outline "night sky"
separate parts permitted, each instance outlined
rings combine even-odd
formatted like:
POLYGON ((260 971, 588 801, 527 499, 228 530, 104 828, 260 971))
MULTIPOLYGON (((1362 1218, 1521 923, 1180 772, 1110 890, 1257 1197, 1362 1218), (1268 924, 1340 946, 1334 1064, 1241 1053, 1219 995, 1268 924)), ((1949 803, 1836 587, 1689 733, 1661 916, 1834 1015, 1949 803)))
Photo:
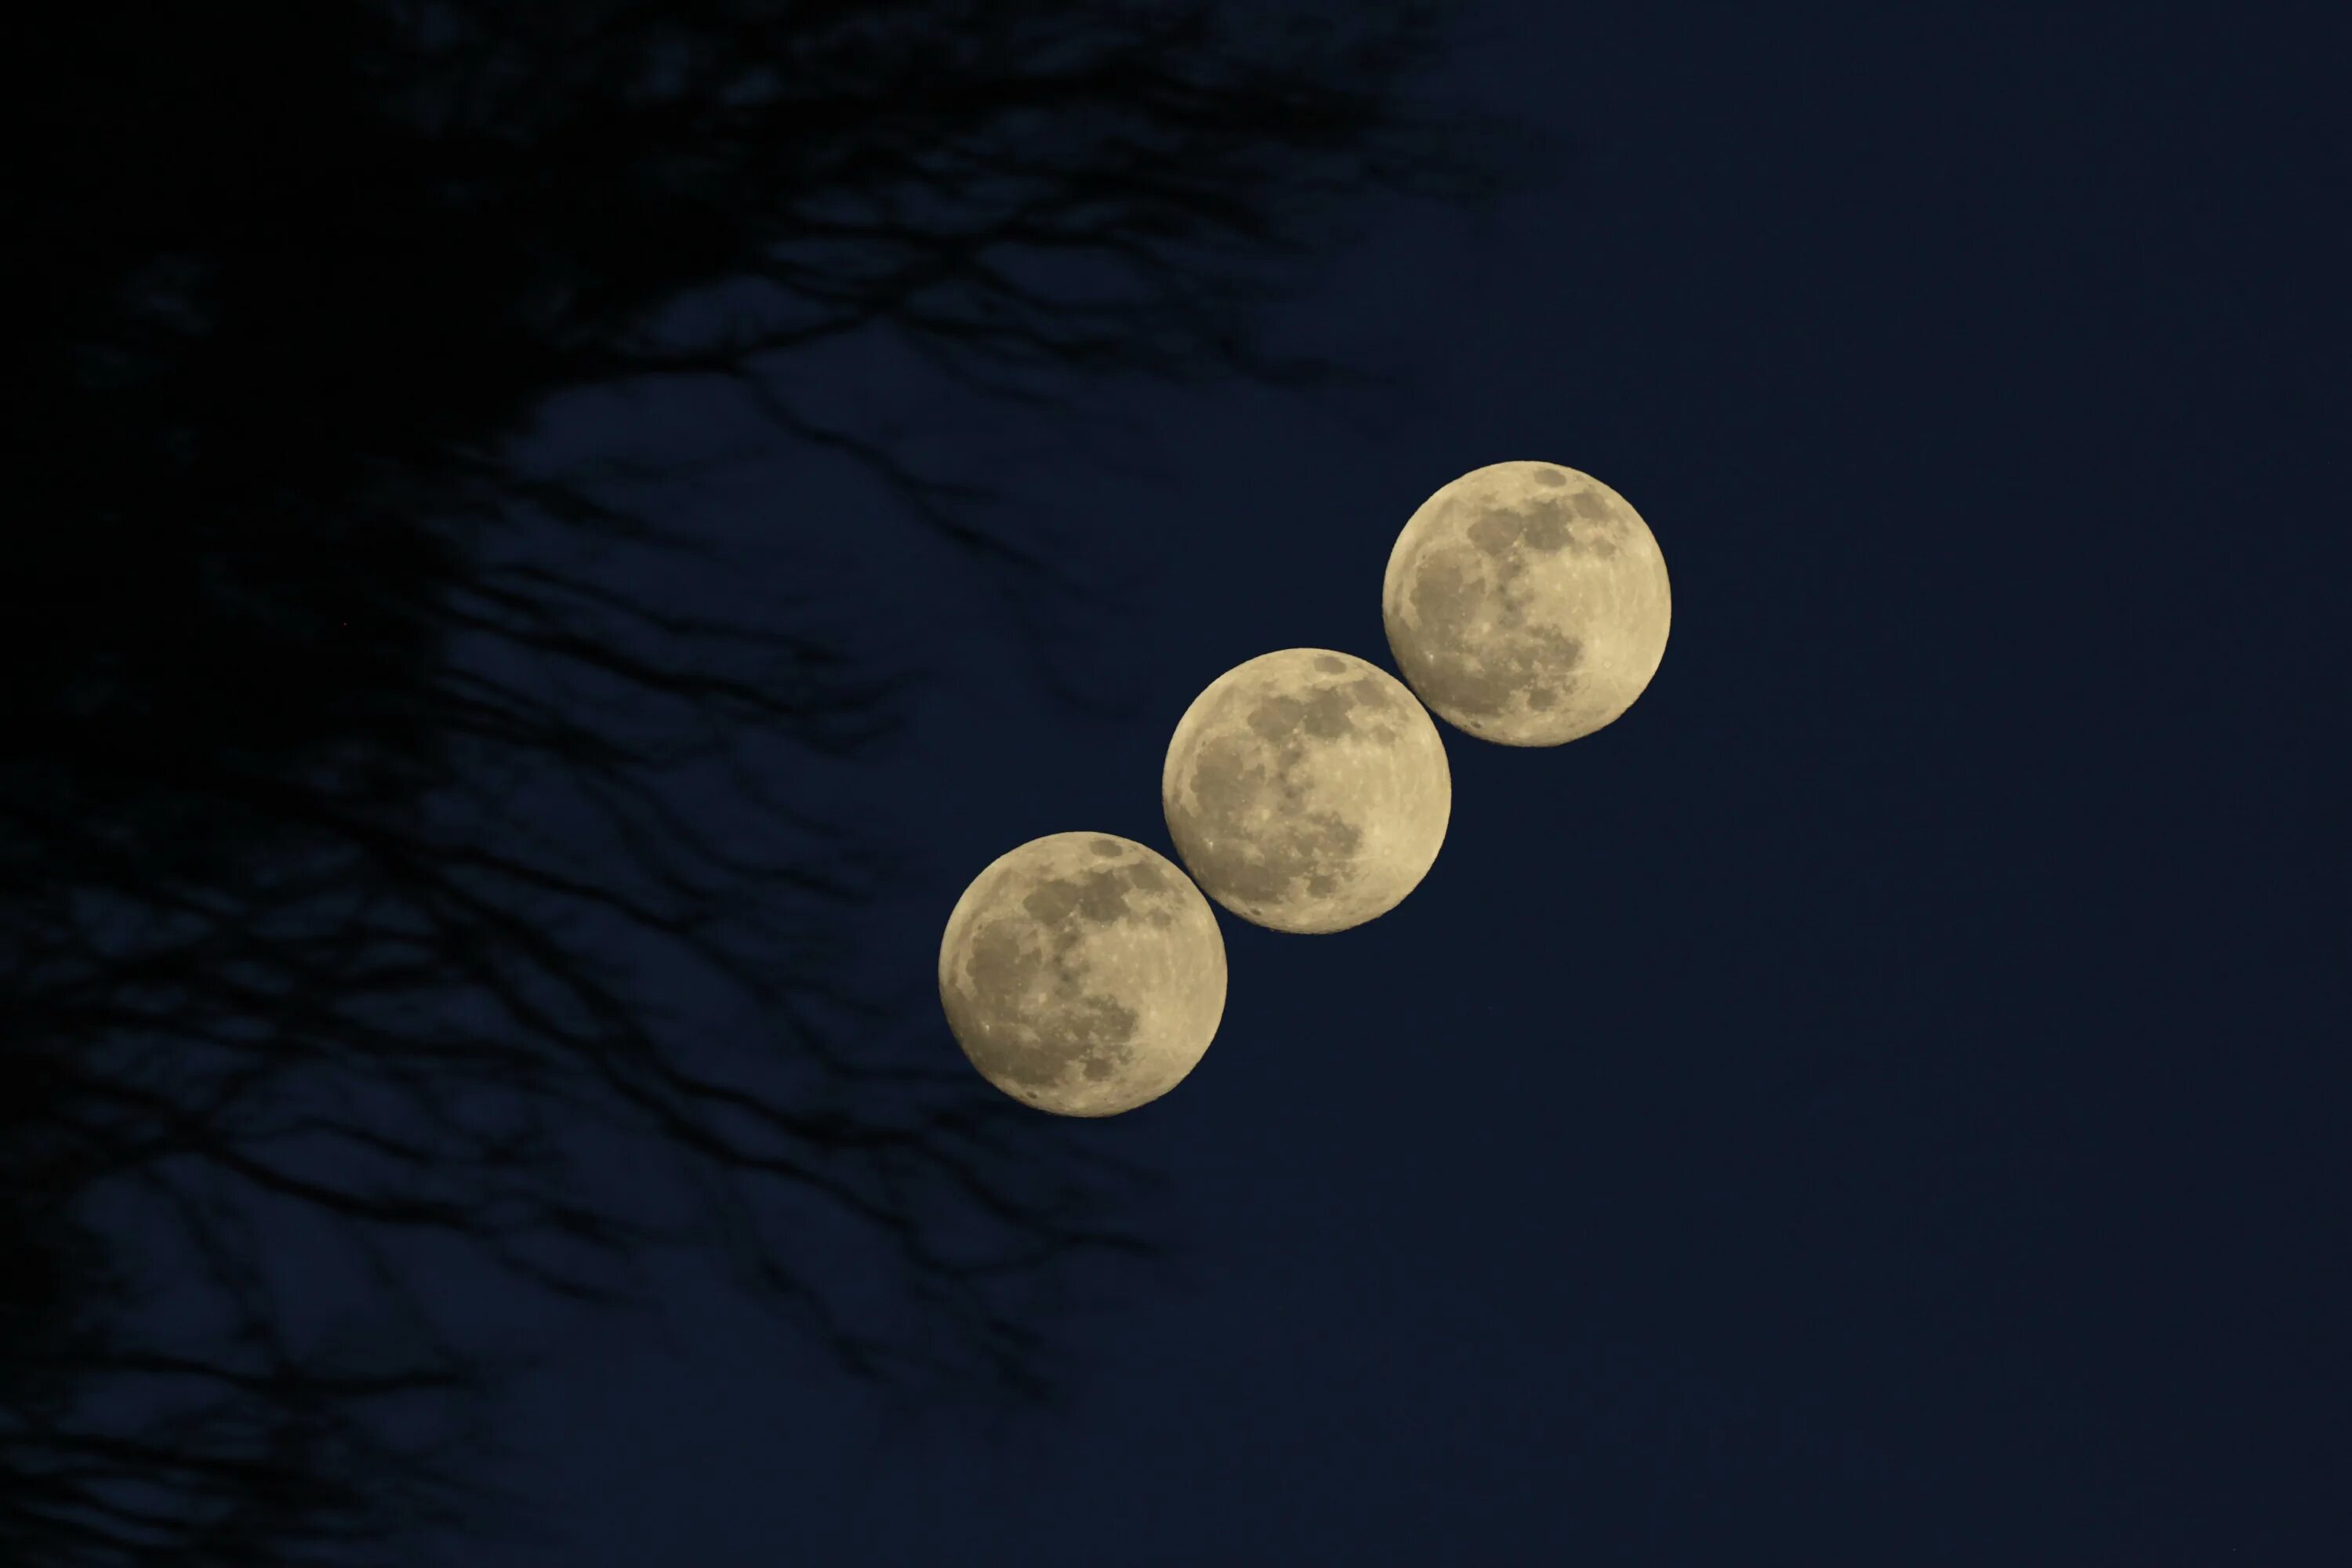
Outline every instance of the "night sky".
MULTIPOLYGON (((969 879, 1039 835, 1099 829, 1173 853, 1158 805, 1160 755, 1185 705, 1224 669, 1281 647, 1342 648, 1390 668, 1379 585, 1397 531, 1432 490, 1482 464, 1535 458, 1593 473, 1643 512, 1673 574, 1674 636, 1648 693, 1615 725, 1559 749, 1509 750, 1442 726, 1455 786, 1450 835, 1427 880, 1391 914, 1336 936, 1279 935, 1219 911, 1232 973, 1223 1025, 1202 1066, 1164 1100, 1079 1131, 1162 1177, 1171 1271, 1104 1278, 1104 1303, 1057 1331, 1074 1378, 1063 1409, 883 1422, 871 1398, 770 1317, 681 1273, 664 1318, 550 1316, 551 1366, 512 1412, 509 1480, 562 1537, 452 1552, 487 1568, 805 1563, 2328 1564, 2352 1560, 2352 1247, 2344 1156, 2347 919, 2334 730, 2342 451, 2346 20, 2317 7, 1691 7, 1490 4, 1440 83, 1545 127, 1567 148, 1553 179, 1483 214, 1397 205, 1271 323, 1277 340, 1402 371, 1393 385, 1317 398, 1249 384, 1103 392, 1088 422, 961 402, 853 352, 839 374, 1010 492, 1105 588, 1032 637, 971 565, 850 473, 794 472, 793 513, 836 517, 845 594, 866 634, 938 676, 900 743, 807 784, 915 858, 863 943, 873 985, 929 1009, 911 1049, 956 1052, 932 996, 940 929, 969 879)), ((702 492, 707 521, 755 544, 780 510, 756 468, 702 492)), ((586 412, 565 439, 593 448, 617 416, 586 412)))

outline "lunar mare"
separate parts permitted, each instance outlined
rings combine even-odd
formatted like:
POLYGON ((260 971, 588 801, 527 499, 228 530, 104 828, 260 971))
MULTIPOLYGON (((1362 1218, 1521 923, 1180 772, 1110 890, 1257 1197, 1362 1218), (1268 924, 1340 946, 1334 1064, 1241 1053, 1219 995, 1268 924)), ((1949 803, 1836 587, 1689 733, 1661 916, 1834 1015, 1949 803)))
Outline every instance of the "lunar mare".
POLYGON ((968 886, 950 914, 939 953, 939 988, 950 1027, 973 1066, 996 1088, 1035 1109, 1068 1116, 1104 1117, 1127 1111, 1164 1095, 1187 1076, 1204 1055, 1221 1021, 1227 984, 1226 957, 1216 919, 1206 900, 1179 868, 1146 846, 1109 834, 1071 831, 1031 840, 993 861, 968 886))
POLYGON ((1360 924, 1393 909, 1419 884, 1435 860, 1450 818, 1451 782, 1442 738, 1419 700, 1392 675, 1354 656, 1326 649, 1293 647, 1253 658, 1215 679, 1190 706, 1175 729, 1163 768, 1162 806, 1178 854, 1204 893, 1244 920, 1285 932, 1330 932, 1360 924))
POLYGON ((1616 720, 1643 694, 1661 664, 1672 618, 1670 590, 1664 557, 1647 524, 1616 490, 1582 472, 1547 463, 1515 460, 1475 469, 1441 488, 1412 515, 1392 550, 1383 584, 1383 619, 1393 656, 1408 684, 1440 718, 1481 739, 1518 746, 1556 745, 1592 733, 1616 720))

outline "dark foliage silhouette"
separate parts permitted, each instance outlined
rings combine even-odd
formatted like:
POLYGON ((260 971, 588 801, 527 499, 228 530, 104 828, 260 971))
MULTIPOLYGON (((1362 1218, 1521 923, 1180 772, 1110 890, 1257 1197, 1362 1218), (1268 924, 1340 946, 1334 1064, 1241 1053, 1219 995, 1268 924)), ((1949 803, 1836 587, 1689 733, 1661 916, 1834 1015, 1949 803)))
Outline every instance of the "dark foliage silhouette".
POLYGON ((886 1384, 971 1373, 1036 1391, 1050 1384, 1030 1293, 1077 1253, 1150 1251, 1118 1202, 1139 1175, 1064 1141, 960 1069, 869 1048, 908 1004, 849 984, 842 916, 892 872, 890 849, 808 809, 748 744, 849 755, 888 732, 915 671, 859 653, 817 585, 778 584, 770 617, 738 625, 634 590, 629 559, 701 557, 616 470, 546 470, 514 455, 551 397, 649 378, 709 377, 752 402, 780 442, 856 460, 1016 601, 1056 591, 1055 561, 980 521, 984 492, 926 471, 792 371, 799 354, 861 332, 887 332, 974 396, 1045 405, 1110 374, 1326 382, 1341 367, 1266 353, 1253 316, 1370 190, 1470 199, 1513 177, 1503 143, 1413 110, 1405 89, 1442 31, 1423 8, 1365 4, 1330 28, 1258 5, 609 3, 318 4, 52 9, 4 51, 25 167, 7 195, 17 523, 0 584, 0 1552, 23 1563, 346 1562, 468 1509, 464 1415, 497 1381, 403 1286, 404 1247, 458 1242, 559 1297, 627 1300, 647 1247, 711 1242, 850 1367, 886 1384), (355 1320, 290 1307, 262 1234, 288 1212, 337 1220, 377 1312, 355 1320), (680 1215, 623 1201, 582 1169, 582 1134, 604 1127, 667 1151, 695 1196, 680 1215), (799 1220, 864 1238, 889 1264, 898 1313, 852 1305, 799 1220), (727 1026, 683 1016, 630 961, 651 952, 732 998, 727 1026), (724 783, 758 836, 723 833, 678 807, 679 780, 724 783))

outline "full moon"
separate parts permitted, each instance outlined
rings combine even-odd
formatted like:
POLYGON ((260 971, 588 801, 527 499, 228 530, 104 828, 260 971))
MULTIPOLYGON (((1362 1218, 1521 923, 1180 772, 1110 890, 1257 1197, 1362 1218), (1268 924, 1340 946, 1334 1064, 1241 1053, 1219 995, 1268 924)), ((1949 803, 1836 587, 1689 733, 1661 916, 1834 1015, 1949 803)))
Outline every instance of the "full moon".
POLYGON ((1451 781, 1442 739, 1419 700, 1393 676, 1357 657, 1325 649, 1294 648, 1259 656, 1216 679, 1191 705, 1177 726, 1163 767, 1162 806, 1178 853, 1205 894, 1253 923, 1289 932, 1330 932, 1361 924, 1393 909, 1419 884, 1434 861, 1450 819, 1451 781))
POLYGON ((1442 487, 1413 513, 1393 548, 1383 584, 1383 618, 1392 653, 1408 683, 1437 715, 1475 737, 1513 746, 1552 746, 1589 735, 1618 719, 1643 692, 1662 661, 1671 623, 1669 582, 1662 552, 1644 520, 1612 488, 1577 470, 1541 462, 1512 461, 1479 468, 1442 487))
POLYGON ((995 1087, 1033 1108, 1065 1116, 1102 1117, 1122 1113, 1162 1096, 1186 1077, 1204 1055, 1221 1021, 1228 984, 1225 954, 1215 915, 1202 894, 1175 865, 1142 844, 1103 833, 1068 832, 1031 840, 993 861, 968 886, 949 917, 939 957, 939 987, 950 1027, 972 1065, 995 1087))

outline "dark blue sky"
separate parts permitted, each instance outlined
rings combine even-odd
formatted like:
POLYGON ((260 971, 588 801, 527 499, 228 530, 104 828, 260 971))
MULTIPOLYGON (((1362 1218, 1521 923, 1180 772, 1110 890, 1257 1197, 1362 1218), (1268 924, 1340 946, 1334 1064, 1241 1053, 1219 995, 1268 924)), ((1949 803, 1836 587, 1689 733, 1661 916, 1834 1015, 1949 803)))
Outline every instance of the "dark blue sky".
MULTIPOLYGON (((2352 1247, 2342 1146, 2347 926, 2334 707, 2342 425, 2346 22, 2316 8, 1490 6, 1446 79, 1566 138, 1556 182, 1484 217, 1401 208, 1276 323, 1284 339, 1408 368, 1396 389, 1323 405, 1247 385, 1116 395, 1144 472, 1093 461, 1072 428, 878 382, 1035 512, 1132 586, 1063 628, 1055 657, 1128 706, 1108 718, 1056 702, 970 569, 845 477, 838 552, 875 637, 944 674, 902 747, 811 786, 853 800, 927 868, 877 911, 868 952, 877 985, 928 994, 946 911, 988 860, 1043 833, 1105 829, 1171 852, 1156 796, 1162 748, 1191 698, 1232 665, 1284 646, 1341 647, 1388 666, 1378 587, 1394 534, 1431 490, 1482 463, 1540 458, 1600 476, 1644 513, 1674 576, 1674 638, 1647 696, 1611 729, 1557 750, 1507 751, 1447 730, 1454 816, 1434 870, 1397 911, 1346 934, 1287 937, 1223 916, 1232 989, 1215 1046, 1171 1096, 1084 1131, 1165 1175, 1184 1283, 1141 1285, 1068 1330, 1076 1394, 1061 1415, 885 1431, 860 1392, 751 1309, 682 1279, 663 1334, 634 1318, 565 1321, 557 1365, 519 1409, 512 1477, 573 1540, 460 1556, 501 1565, 1346 1563, 2326 1564, 2352 1551, 2352 1247)), ((711 492, 730 529, 767 526, 757 478, 711 492)))

